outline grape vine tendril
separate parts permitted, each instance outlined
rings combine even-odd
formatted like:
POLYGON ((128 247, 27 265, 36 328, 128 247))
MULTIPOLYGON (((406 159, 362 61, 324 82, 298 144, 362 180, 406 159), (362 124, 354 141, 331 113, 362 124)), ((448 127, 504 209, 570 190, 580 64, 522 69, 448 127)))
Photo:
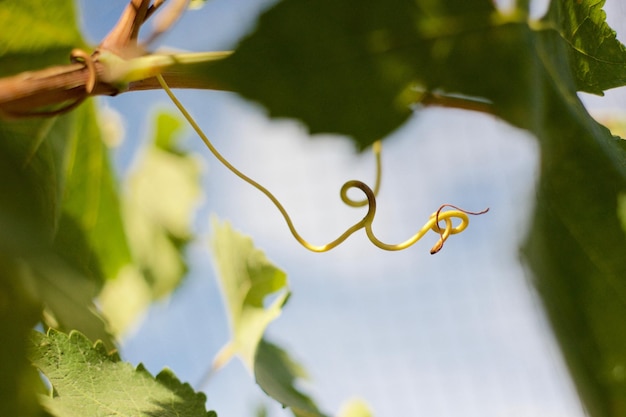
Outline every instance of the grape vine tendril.
POLYGON ((368 238, 375 246, 388 251, 397 251, 405 249, 411 246, 419 240, 430 230, 440 235, 438 242, 432 247, 430 253, 434 254, 440 251, 444 243, 450 235, 459 233, 466 229, 469 223, 468 215, 478 215, 486 213, 489 209, 478 212, 470 212, 449 204, 444 204, 435 212, 418 232, 410 238, 400 244, 388 244, 381 241, 374 234, 372 226, 376 210, 376 195, 380 186, 381 168, 380 156, 381 150, 380 140, 373 145, 376 158, 377 170, 375 190, 373 190, 362 181, 352 180, 345 183, 341 188, 340 195, 343 202, 352 207, 368 206, 368 211, 362 219, 350 227, 336 239, 324 245, 314 245, 305 240, 297 231, 287 211, 275 196, 266 188, 234 167, 228 160, 223 157, 204 133, 190 114, 176 97, 160 74, 156 78, 171 100, 217 160, 237 176, 267 196, 281 213, 291 233, 300 244, 307 249, 314 252, 325 252, 334 248, 343 242, 356 231, 364 228, 368 238), (366 198, 361 201, 352 200, 347 194, 350 188, 356 188, 362 191, 366 198), (452 218, 460 219, 460 223, 453 227, 452 218), (445 207, 450 207, 455 210, 442 211, 445 207), (443 228, 439 225, 440 221, 445 221, 445 226, 443 228))

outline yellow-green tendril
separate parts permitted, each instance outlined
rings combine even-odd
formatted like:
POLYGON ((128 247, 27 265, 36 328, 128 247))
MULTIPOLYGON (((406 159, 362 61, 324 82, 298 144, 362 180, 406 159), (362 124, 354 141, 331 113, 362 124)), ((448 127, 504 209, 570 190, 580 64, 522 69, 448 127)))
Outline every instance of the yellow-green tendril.
POLYGON ((447 204, 440 207, 436 212, 432 214, 427 222, 414 236, 399 244, 388 244, 381 241, 374 234, 372 226, 376 210, 376 195, 380 186, 381 168, 381 147, 380 140, 373 145, 376 161, 376 182, 374 191, 362 181, 352 180, 347 182, 341 187, 340 195, 343 202, 352 207, 368 206, 368 211, 362 219, 349 228, 336 239, 325 245, 312 245, 300 236, 287 212, 283 206, 273 194, 263 186, 241 172, 222 156, 173 93, 161 75, 156 75, 158 81, 169 97, 215 157, 228 169, 240 178, 267 196, 281 213, 295 239, 308 250, 315 252, 325 252, 334 248, 343 242, 351 235, 360 229, 364 229, 370 241, 379 248, 390 251, 402 250, 414 244, 430 230, 440 235, 439 240, 431 250, 431 254, 437 253, 443 246, 446 239, 451 235, 462 232, 469 224, 468 214, 475 215, 485 213, 488 209, 477 213, 469 212, 447 204), (366 199, 362 201, 356 201, 348 197, 348 190, 352 188, 357 188, 365 194, 366 199), (453 226, 452 218, 460 219, 460 224, 453 226), (446 207, 452 207, 456 210, 441 211, 446 207), (443 228, 439 225, 440 220, 446 224, 443 228))
MULTIPOLYGON (((382 172, 382 166, 381 157, 382 145, 380 139, 372 145, 374 156, 375 154, 376 169, 375 184, 373 192, 374 196, 378 196, 379 191, 381 182, 382 172)), ((340 195, 343 202, 347 205, 351 207, 362 207, 370 204, 368 198, 360 201, 352 200, 347 194, 347 190, 352 187, 347 187, 344 183, 344 187, 342 187, 340 195)), ((366 193, 367 197, 367 192, 363 191, 366 193)), ((368 189, 370 188, 366 186, 368 189)), ((361 184, 365 185, 364 183, 361 184)))

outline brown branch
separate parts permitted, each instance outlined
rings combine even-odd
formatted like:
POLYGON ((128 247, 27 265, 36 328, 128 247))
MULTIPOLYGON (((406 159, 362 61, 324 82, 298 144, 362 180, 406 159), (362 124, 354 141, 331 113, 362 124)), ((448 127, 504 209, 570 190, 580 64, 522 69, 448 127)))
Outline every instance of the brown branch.
POLYGON ((456 96, 451 96, 438 93, 425 93, 421 99, 420 104, 426 106, 436 106, 440 107, 461 109, 475 111, 490 114, 495 114, 493 106, 488 102, 456 96))
POLYGON ((107 50, 123 58, 129 58, 141 55, 137 42, 139 30, 148 17, 151 0, 131 0, 113 29, 109 32, 91 58, 85 53, 80 57, 84 60, 89 58, 89 62, 78 63, 19 74, 15 76, 0 79, 0 115, 17 117, 34 116, 45 114, 54 114, 64 110, 69 110, 90 95, 104 94, 114 95, 120 92, 116 87, 97 81, 102 77, 103 67, 96 61, 100 50, 107 50))
MULTIPOLYGON (((27 72, 10 77, 0 78, 0 115, 18 117, 33 115, 39 115, 40 110, 84 99, 85 97, 99 95, 116 95, 122 92, 156 89, 161 88, 157 80, 153 77, 133 82, 122 89, 100 81, 104 72, 104 66, 98 61, 94 62, 97 75, 95 85, 91 93, 87 94, 86 88, 90 75, 89 70, 82 64, 71 64, 44 69, 39 71, 27 72)), ((162 75, 172 88, 188 88, 221 90, 220 84, 207 79, 191 77, 187 74, 183 74, 173 71, 165 71, 162 75)))
MULTIPOLYGON (((58 107, 83 99, 88 96, 105 95, 111 96, 126 92, 157 89, 161 88, 157 80, 153 77, 133 82, 122 89, 101 81, 105 66, 96 61, 94 63, 97 75, 96 83, 92 92, 87 95, 86 88, 90 75, 89 70, 82 64, 72 64, 54 67, 38 71, 28 72, 5 78, 0 78, 0 116, 10 117, 39 116, 42 109, 58 107)), ((421 99, 420 104, 427 106, 435 106, 470 110, 490 114, 495 114, 493 108, 489 103, 472 99, 433 93, 426 93, 421 99)), ((183 73, 173 70, 166 71, 162 74, 169 86, 173 88, 180 88, 226 90, 220 83, 203 77, 194 77, 189 73, 183 73)))

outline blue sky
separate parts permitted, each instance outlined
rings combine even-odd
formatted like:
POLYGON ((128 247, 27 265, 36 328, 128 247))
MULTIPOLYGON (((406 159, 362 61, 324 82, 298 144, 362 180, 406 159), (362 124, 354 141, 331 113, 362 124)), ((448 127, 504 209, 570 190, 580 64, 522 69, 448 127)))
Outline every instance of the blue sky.
MULTIPOLYGON (((371 405, 377 417, 413 416, 514 417, 518 416, 575 417, 584 415, 540 306, 518 254, 531 213, 537 169, 537 147, 531 136, 488 116, 453 110, 422 110, 383 144, 384 173, 374 230, 384 241, 399 242, 413 234, 442 203, 451 203, 470 210, 492 209, 487 215, 471 218, 468 230, 450 238, 442 252, 432 257, 428 251, 438 237, 432 234, 404 252, 392 253, 375 249, 361 232, 330 253, 312 254, 296 243, 274 206, 264 196, 221 167, 189 129, 185 143, 205 160, 204 201, 196 221, 198 237, 189 250, 192 267, 189 277, 171 299, 154 306, 122 346, 122 356, 133 363, 143 362, 155 373, 165 366, 209 396, 208 405, 224 417, 252 416, 256 405, 266 400, 244 367, 235 360, 201 387, 198 383, 218 350, 228 340, 228 329, 208 250, 209 217, 215 214, 251 236, 273 261, 288 273, 293 294, 282 316, 270 326, 268 338, 284 347, 309 370, 311 380, 303 384, 325 411, 333 414, 350 397, 361 397, 371 405)), ((185 91, 177 93, 218 148, 239 168, 269 188, 280 198, 304 237, 318 244, 330 241, 362 216, 362 211, 342 206, 337 194, 344 181, 355 178, 373 183, 374 163, 371 153, 356 154, 348 139, 332 136, 316 136, 313 141, 296 121, 269 121, 261 108, 226 92, 185 91)), ((262 2, 239 0, 212 0, 200 11, 190 12, 162 41, 164 45, 196 51, 231 49, 263 7, 262 2)), ((132 160, 133 152, 150 131, 149 116, 158 108, 173 108, 162 91, 127 94, 101 101, 124 115, 125 142, 116 152, 116 163, 121 176, 132 160)), ((114 24, 126 1, 81 2, 84 32, 96 44, 114 24)), ((592 100, 596 107, 620 105, 621 96, 610 94, 608 101, 592 100)), ((291 414, 272 406, 271 417, 291 414)))

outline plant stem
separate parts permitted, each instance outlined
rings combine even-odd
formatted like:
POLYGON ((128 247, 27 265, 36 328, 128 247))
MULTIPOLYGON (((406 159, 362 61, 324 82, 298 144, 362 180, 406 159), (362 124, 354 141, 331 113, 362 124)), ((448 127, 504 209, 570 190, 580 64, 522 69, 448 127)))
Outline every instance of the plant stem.
MULTIPOLYGON (((94 62, 97 75, 95 87, 88 95, 85 89, 90 76, 89 71, 83 64, 71 64, 53 67, 37 71, 31 71, 0 79, 0 116, 11 117, 20 117, 38 115, 39 110, 79 100, 87 96, 107 95, 112 96, 125 92, 158 89, 162 88, 154 75, 160 73, 171 88, 180 88, 222 90, 228 89, 216 81, 212 80, 199 70, 202 66, 226 57, 229 53, 221 52, 208 53, 169 55, 150 55, 125 61, 129 66, 122 70, 123 74, 111 77, 111 66, 99 61, 94 62)), ((444 95, 440 93, 425 93, 422 97, 420 103, 425 106, 436 106, 463 109, 493 114, 493 109, 489 103, 471 98, 444 95)))
POLYGON ((162 88, 154 77, 159 72, 173 88, 185 88, 223 90, 220 85, 199 72, 199 68, 211 62, 225 57, 228 53, 201 53, 199 54, 164 55, 150 55, 129 60, 122 60, 122 68, 116 68, 117 76, 111 76, 111 65, 95 60, 96 82, 92 91, 88 95, 86 88, 90 75, 89 70, 82 64, 71 64, 53 67, 37 71, 31 71, 0 79, 0 116, 21 117, 38 114, 41 109, 65 104, 69 102, 80 100, 86 96, 105 95, 113 96, 124 92, 162 88))

